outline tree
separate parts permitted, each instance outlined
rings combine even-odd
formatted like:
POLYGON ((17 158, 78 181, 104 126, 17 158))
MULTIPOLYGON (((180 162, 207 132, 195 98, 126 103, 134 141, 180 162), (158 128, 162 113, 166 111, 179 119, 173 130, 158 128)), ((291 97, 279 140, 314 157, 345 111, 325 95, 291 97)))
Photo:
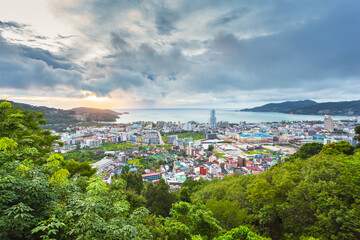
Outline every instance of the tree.
POLYGON ((360 154, 347 155, 352 151, 347 143, 336 143, 330 145, 328 149, 324 147, 321 153, 307 159, 294 159, 271 168, 265 172, 257 175, 233 176, 227 177, 221 181, 209 183, 192 193, 192 199, 199 199, 205 203, 208 210, 214 210, 214 217, 220 221, 219 225, 224 226, 230 223, 236 223, 249 226, 252 231, 257 232, 264 236, 276 239, 360 239, 360 206, 360 154), (244 211, 242 215, 231 214, 226 207, 227 203, 244 211))
POLYGON ((267 238, 261 237, 261 236, 254 233, 250 231, 250 229, 246 227, 241 226, 237 228, 235 228, 229 231, 222 236, 216 238, 213 240, 249 240, 247 239, 256 240, 270 240, 267 238))
POLYGON ((355 147, 350 144, 349 142, 345 141, 340 141, 338 142, 330 143, 325 145, 322 150, 321 153, 328 154, 326 155, 338 154, 342 154, 351 155, 354 153, 355 147))
POLYGON ((208 147, 208 151, 213 151, 214 150, 214 146, 213 145, 209 145, 208 147))
MULTIPOLYGON (((139 194, 141 193, 144 187, 142 175, 135 172, 130 172, 125 170, 125 171, 121 173, 120 178, 125 180, 127 183, 126 189, 128 190, 132 190, 139 194)), ((128 167, 127 165, 125 166, 123 167, 123 171, 124 169, 124 167, 128 167)))
POLYGON ((355 134, 356 134, 353 139, 356 141, 357 141, 357 143, 355 147, 357 149, 359 149, 360 147, 360 125, 359 125, 355 127, 355 134))
POLYGON ((237 227, 240 225, 246 225, 250 223, 251 218, 248 214, 246 210, 247 209, 243 209, 239 208, 239 204, 238 201, 231 201, 225 200, 217 201, 213 199, 210 199, 210 200, 206 202, 206 209, 212 212, 215 218, 219 221, 221 226, 226 229, 229 230, 237 227))
POLYGON ((207 211, 205 207, 202 203, 198 202, 192 205, 186 202, 180 202, 174 204, 169 214, 176 220, 187 226, 190 230, 191 234, 196 235, 205 236, 209 239, 212 239, 217 236, 221 233, 222 229, 218 224, 218 221, 213 217, 211 212, 207 211))
POLYGON ((322 149, 324 145, 321 143, 307 143, 303 145, 300 148, 292 157, 293 158, 307 159, 313 156, 318 154, 322 149))
POLYGON ((142 207, 132 210, 130 205, 126 198, 126 183, 121 179, 116 179, 109 185, 96 175, 89 177, 92 173, 88 163, 77 163, 73 160, 69 161, 63 159, 62 155, 56 154, 48 156, 56 139, 51 136, 38 125, 41 123, 39 114, 14 109, 6 103, 1 103, 0 109, 1 129, 0 136, 0 239, 135 239, 151 239, 150 231, 144 226, 144 220, 150 212, 142 207))
POLYGON ((127 165, 126 165, 122 167, 121 172, 122 173, 128 173, 130 169, 131 168, 127 165))
POLYGON ((147 201, 146 206, 151 212, 164 217, 167 217, 172 206, 172 204, 176 202, 176 196, 173 194, 169 192, 170 187, 169 186, 164 180, 165 179, 160 179, 160 180, 157 184, 153 185, 154 184, 149 184, 145 190, 144 195, 144 196, 146 200, 147 201))
POLYGON ((179 199, 180 201, 189 202, 190 204, 191 200, 191 193, 190 195, 188 187, 184 187, 180 190, 179 195, 179 199))
POLYGON ((55 143, 59 143, 57 141, 61 137, 51 135, 51 132, 40 127, 40 124, 43 124, 47 121, 43 119, 43 114, 38 112, 30 111, 28 110, 22 111, 14 107, 8 102, 0 102, 0 138, 7 137, 17 142, 19 149, 32 148, 36 149, 38 153, 37 156, 43 156, 51 152, 55 143))

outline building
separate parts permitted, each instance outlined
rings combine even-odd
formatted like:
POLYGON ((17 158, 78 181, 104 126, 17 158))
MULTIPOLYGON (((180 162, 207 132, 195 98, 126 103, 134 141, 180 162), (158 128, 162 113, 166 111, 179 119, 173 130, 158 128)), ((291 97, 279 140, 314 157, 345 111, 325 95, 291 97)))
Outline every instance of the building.
POLYGON ((170 135, 168 136, 167 137, 167 142, 168 144, 175 145, 177 140, 178 140, 178 136, 176 135, 170 135))
POLYGON ((237 140, 243 143, 272 143, 273 141, 273 136, 271 135, 259 132, 245 132, 247 133, 239 134, 237 136, 237 140))
POLYGON ((214 128, 215 126, 216 128, 216 122, 215 111, 214 109, 210 111, 210 118, 209 123, 210 127, 214 128))
POLYGON ((205 140, 210 140, 217 139, 217 134, 213 133, 206 133, 205 136, 205 140))
POLYGON ((161 178, 161 174, 159 173, 150 173, 148 174, 144 174, 142 175, 143 181, 152 181, 159 180, 161 178))
POLYGON ((200 175, 207 175, 207 169, 204 167, 200 167, 199 169, 200 175))
POLYGON ((334 121, 331 117, 330 115, 324 115, 324 129, 329 130, 327 131, 333 132, 335 127, 335 125, 334 121))
POLYGON ((192 124, 189 122, 188 122, 184 124, 182 128, 184 131, 192 131, 192 124))
POLYGON ((112 159, 104 158, 103 159, 99 161, 92 164, 92 167, 97 169, 98 172, 106 171, 111 169, 112 167, 113 169, 113 165, 114 161, 112 159))

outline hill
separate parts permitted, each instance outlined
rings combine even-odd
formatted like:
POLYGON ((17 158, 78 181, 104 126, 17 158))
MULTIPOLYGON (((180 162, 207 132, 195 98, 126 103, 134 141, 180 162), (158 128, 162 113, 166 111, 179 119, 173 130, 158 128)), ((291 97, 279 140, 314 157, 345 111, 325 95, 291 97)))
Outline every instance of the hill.
MULTIPOLYGON (((86 108, 85 107, 75 108, 68 110, 43 106, 37 106, 23 103, 19 103, 11 101, 6 101, 17 107, 21 110, 28 110, 40 112, 44 114, 44 118, 48 120, 47 124, 73 124, 79 122, 112 122, 116 121, 116 120, 121 113, 116 112, 108 109, 86 108)), ((0 100, 1 103, 5 100, 0 100)))
POLYGON ((334 102, 330 102, 320 103, 302 108, 299 108, 295 110, 293 110, 294 113, 309 114, 322 114, 343 115, 360 115, 360 100, 356 101, 352 101, 334 102))
POLYGON ((360 115, 360 101, 353 101, 331 102, 318 103, 311 100, 305 100, 303 101, 289 101, 281 103, 272 103, 268 104, 258 107, 247 109, 243 109, 239 111, 262 112, 278 112, 283 113, 304 114, 308 114, 315 115, 319 114, 344 115, 360 115))
POLYGON ((272 103, 257 107, 248 109, 242 109, 241 111, 261 112, 275 112, 288 113, 292 110, 295 109, 302 108, 314 105, 318 104, 317 103, 317 102, 310 100, 304 100, 302 101, 288 101, 280 103, 272 103))
POLYGON ((79 120, 86 121, 98 121, 111 122, 115 122, 118 117, 121 113, 116 112, 112 110, 106 109, 90 108, 84 107, 80 107, 78 108, 74 108, 69 111, 71 111, 75 112, 75 113, 74 117, 79 120))

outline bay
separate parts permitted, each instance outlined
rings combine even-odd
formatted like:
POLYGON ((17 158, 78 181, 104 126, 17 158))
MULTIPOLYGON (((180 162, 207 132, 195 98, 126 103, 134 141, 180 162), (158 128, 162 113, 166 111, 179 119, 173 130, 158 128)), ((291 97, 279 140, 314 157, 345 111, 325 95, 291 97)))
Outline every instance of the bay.
MULTIPOLYGON (((154 122, 158 121, 175 122, 182 122, 195 121, 201 123, 208 123, 210 115, 210 108, 152 108, 148 109, 117 109, 118 112, 127 112, 130 114, 124 114, 115 122, 120 123, 129 123, 139 121, 150 121, 154 122)), ((238 112, 233 109, 215 109, 217 121, 227 121, 230 123, 235 123, 244 122, 251 123, 270 122, 293 121, 323 121, 324 119, 323 115, 311 115, 289 114, 270 112, 238 112)), ((331 116, 335 120, 354 120, 354 117, 342 116, 331 116)))

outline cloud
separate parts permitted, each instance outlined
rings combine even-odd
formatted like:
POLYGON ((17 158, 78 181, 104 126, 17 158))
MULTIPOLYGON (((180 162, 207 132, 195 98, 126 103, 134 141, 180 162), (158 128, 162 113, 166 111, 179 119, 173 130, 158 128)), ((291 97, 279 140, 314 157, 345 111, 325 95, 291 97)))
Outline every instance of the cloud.
POLYGON ((155 21, 157 30, 160 35, 170 35, 172 31, 176 29, 175 25, 178 20, 180 19, 179 14, 179 13, 166 8, 162 8, 156 11, 155 21))
POLYGON ((55 69, 59 68, 60 69, 71 70, 69 69, 77 68, 76 64, 73 63, 68 59, 62 56, 57 56, 50 52, 46 50, 44 50, 40 48, 33 48, 25 46, 20 46, 20 52, 23 56, 27 58, 39 60, 44 62, 49 66, 55 69))
POLYGON ((112 70, 107 74, 105 78, 93 80, 89 80, 82 83, 80 87, 83 89, 94 92, 99 96, 103 96, 107 95, 111 92, 118 89, 126 90, 130 90, 132 88, 139 88, 144 85, 146 80, 143 75, 133 72, 125 70, 112 70))
POLYGON ((339 8, 336 10, 337 14, 330 14, 325 18, 313 21, 301 27, 266 36, 247 39, 240 39, 231 33, 226 33, 222 32, 216 35, 212 43, 214 50, 218 53, 216 60, 229 66, 233 66, 235 70, 241 72, 247 81, 242 83, 244 88, 269 88, 276 87, 280 88, 289 87, 302 87, 305 85, 312 86, 318 82, 320 87, 322 82, 324 84, 330 79, 337 79, 355 77, 360 77, 360 50, 357 46, 360 41, 360 33, 357 29, 360 22, 360 16, 355 9, 360 9, 360 4, 357 4, 359 8, 339 8))
POLYGON ((22 46, 7 43, 5 39, 0 36, 0 83, 0 87, 9 88, 27 89, 32 88, 39 88, 54 87, 58 85, 70 85, 75 87, 81 81, 82 77, 79 72, 69 70, 68 65, 61 65, 66 68, 60 68, 62 58, 56 57, 52 54, 45 52, 47 51, 36 49, 32 49, 22 46))
POLYGON ((231 22, 237 20, 250 11, 246 8, 241 8, 239 9, 230 11, 223 15, 222 15, 214 20, 213 19, 210 23, 210 25, 217 26, 222 26, 231 22))
POLYGON ((18 22, 8 21, 9 22, 0 21, 0 28, 15 28, 19 29, 27 26, 28 25, 17 23, 18 22))
MULTIPOLYGON (((287 1, 277 0, 264 2, 258 1, 171 1, 153 0, 147 1, 82 0, 78 1, 59 1, 53 11, 61 19, 68 22, 75 29, 73 34, 61 35, 56 36, 58 49, 45 49, 46 44, 52 45, 50 37, 32 33, 36 45, 31 45, 29 40, 14 42, 8 34, 6 38, 0 38, 0 86, 25 89, 48 88, 57 89, 65 85, 75 91, 91 91, 99 96, 126 97, 137 96, 137 102, 148 101, 152 104, 163 102, 205 105, 209 103, 233 104, 237 101, 247 100, 278 99, 278 93, 283 98, 326 98, 330 93, 347 92, 354 96, 354 89, 360 88, 360 47, 359 15, 360 3, 354 0, 305 1, 287 1)), ((11 22, 0 22, 0 28, 7 32, 11 28, 21 28, 26 26, 11 22)))

